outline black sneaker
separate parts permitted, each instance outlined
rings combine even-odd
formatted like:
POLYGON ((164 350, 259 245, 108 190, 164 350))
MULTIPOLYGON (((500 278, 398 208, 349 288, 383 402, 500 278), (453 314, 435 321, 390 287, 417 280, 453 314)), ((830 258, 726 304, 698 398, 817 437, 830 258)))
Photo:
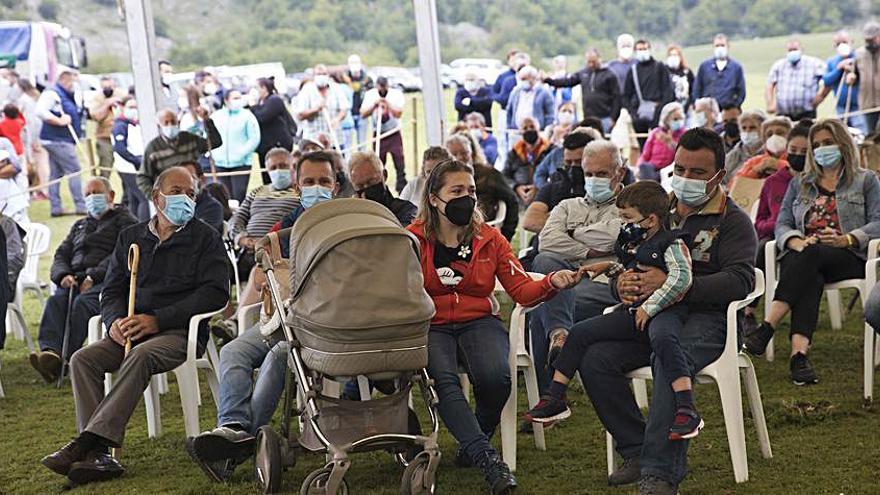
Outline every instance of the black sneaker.
POLYGON ((640 459, 639 457, 632 457, 625 460, 608 478, 608 484, 611 486, 618 486, 629 485, 638 482, 641 476, 640 459))
POLYGON ((678 491, 678 487, 667 481, 655 476, 650 475, 642 477, 639 481, 639 495, 677 495, 678 491))
POLYGON ((551 396, 542 396, 540 401, 530 411, 526 412, 524 417, 526 421, 542 423, 556 422, 567 418, 571 415, 571 411, 568 406, 565 400, 555 398, 551 396))
POLYGON ((687 408, 679 408, 676 412, 673 424, 669 429, 668 440, 675 440, 690 439, 699 435, 700 431, 704 426, 704 422, 698 413, 694 410, 687 408))
POLYGON ((773 338, 774 330, 767 322, 762 322, 757 328, 750 332, 744 332, 743 337, 744 345, 746 350, 753 355, 758 356, 763 355, 769 342, 773 338))
POLYGON ((560 328, 553 331, 550 335, 550 341, 547 358, 547 368, 552 367, 564 345, 568 335, 568 331, 560 328))
POLYGON ((203 459, 198 455, 194 446, 194 441, 195 437, 188 437, 185 442, 185 447, 187 452, 190 456, 200 467, 203 471, 213 482, 224 483, 231 477, 235 470, 236 464, 234 459, 225 459, 210 461, 203 459))
POLYGON ((192 447, 199 458, 209 462, 233 459, 237 463, 241 463, 253 456, 256 444, 256 438, 248 432, 234 429, 227 426, 221 426, 205 432, 193 438, 192 447))
POLYGON ((92 452, 85 460, 78 462, 72 464, 68 473, 68 477, 75 485, 81 485, 96 482, 106 481, 117 478, 123 475, 125 470, 119 462, 107 452, 92 452))
POLYGON ((499 495, 512 493, 517 488, 517 482, 506 463, 504 463, 495 451, 488 451, 479 455, 476 461, 476 465, 483 471, 485 479, 490 488, 490 492, 494 495, 499 495))
POLYGON ((817 384, 819 379, 806 355, 802 353, 797 353, 790 359, 790 365, 791 379, 794 384, 799 386, 817 384))

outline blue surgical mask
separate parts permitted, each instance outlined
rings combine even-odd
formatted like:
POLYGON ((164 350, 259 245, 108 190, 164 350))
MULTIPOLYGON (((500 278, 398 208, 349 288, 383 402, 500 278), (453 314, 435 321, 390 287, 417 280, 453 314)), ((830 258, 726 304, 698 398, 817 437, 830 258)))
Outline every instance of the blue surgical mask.
POLYGON ((106 196, 103 194, 92 194, 85 197, 85 203, 88 214, 94 218, 97 218, 104 214, 109 208, 108 202, 106 196))
POLYGON ((307 209, 319 203, 327 201, 332 199, 332 189, 317 185, 315 186, 302 187, 300 197, 303 208, 307 209))
POLYGON ((195 201, 185 194, 171 195, 159 194, 165 198, 165 207, 162 211, 163 215, 173 224, 179 226, 186 224, 193 218, 196 205, 195 201))
POLYGON ((840 149, 838 145, 828 145, 815 148, 813 151, 815 161, 821 168, 832 168, 839 164, 842 157, 840 149))
POLYGON ((291 184, 291 171, 288 169, 277 169, 269 171, 270 180, 274 189, 279 190, 283 190, 288 188, 291 184))
POLYGON ((610 199, 614 195, 614 191, 610 188, 611 178, 587 177, 584 180, 584 188, 586 197, 597 203, 603 203, 610 199))
POLYGON ((792 64, 796 64, 801 60, 802 52, 799 50, 793 50, 787 52, 786 57, 787 61, 792 64))
POLYGON ((176 139, 179 134, 180 130, 178 125, 169 125, 165 126, 160 126, 160 130, 162 135, 166 138, 170 140, 176 139))
POLYGON ((638 62, 646 62, 651 59, 651 52, 650 50, 646 50, 642 49, 644 50, 636 50, 635 53, 635 57, 638 62))
POLYGON ((671 120, 669 123, 669 129, 674 132, 681 130, 684 126, 685 122, 681 119, 674 119, 676 120, 671 120))
POLYGON ((686 205, 692 207, 696 207, 705 203, 709 200, 708 183, 710 181, 704 180, 687 178, 677 175, 673 175, 671 184, 673 192, 677 199, 686 205))

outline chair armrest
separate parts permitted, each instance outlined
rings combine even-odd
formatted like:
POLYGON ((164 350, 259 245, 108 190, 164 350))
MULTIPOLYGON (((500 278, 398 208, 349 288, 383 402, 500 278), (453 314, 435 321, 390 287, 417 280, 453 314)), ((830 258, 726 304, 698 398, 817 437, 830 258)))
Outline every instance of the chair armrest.
POLYGON ((728 306, 727 313, 727 334, 725 346, 725 350, 730 347, 738 351, 737 344, 737 314, 740 309, 743 309, 759 297, 764 294, 765 284, 765 280, 763 272, 759 269, 755 268, 755 281, 753 291, 741 300, 731 302, 728 306))
POLYGON ((613 312, 619 309, 624 304, 620 303, 615 305, 607 307, 603 312, 603 314, 608 314, 613 312))
POLYGON ((869 241, 867 251, 867 257, 869 260, 878 258, 880 255, 877 250, 880 250, 880 238, 876 238, 878 239, 873 239, 869 241))
POLYGON ((209 319, 215 315, 221 313, 224 308, 217 309, 218 310, 196 315, 190 318, 189 326, 187 348, 187 360, 190 362, 195 362, 196 357, 198 334, 199 326, 201 322, 209 319))
POLYGON ((262 304, 259 302, 252 304, 239 307, 237 320, 238 324, 238 334, 239 336, 252 325, 259 322, 259 314, 262 304))

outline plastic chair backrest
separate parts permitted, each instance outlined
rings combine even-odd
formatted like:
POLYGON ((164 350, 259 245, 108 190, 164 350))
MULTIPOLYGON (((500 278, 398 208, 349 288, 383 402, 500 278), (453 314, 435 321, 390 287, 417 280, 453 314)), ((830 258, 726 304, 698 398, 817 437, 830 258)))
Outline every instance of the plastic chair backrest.
POLYGON ((25 263, 20 275, 20 279, 24 282, 36 282, 38 278, 38 265, 40 256, 48 251, 51 234, 50 230, 46 225, 35 223, 30 223, 26 228, 26 236, 24 240, 26 247, 26 258, 25 263))
POLYGON ((668 192, 672 192, 672 177, 674 173, 674 164, 670 164, 659 171, 660 177, 660 183, 663 188, 668 192))
POLYGON ((486 223, 493 227, 499 228, 503 223, 506 216, 506 203, 499 201, 497 205, 497 211, 496 215, 494 219, 486 223))

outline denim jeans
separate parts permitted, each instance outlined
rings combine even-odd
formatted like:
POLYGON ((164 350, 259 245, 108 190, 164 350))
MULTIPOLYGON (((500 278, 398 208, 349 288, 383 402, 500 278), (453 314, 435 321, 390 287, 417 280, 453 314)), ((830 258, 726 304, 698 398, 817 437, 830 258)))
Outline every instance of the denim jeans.
MULTIPOLYGON (((234 199, 241 203, 243 202, 247 194, 247 189, 250 177, 249 173, 240 175, 226 176, 219 177, 219 181, 226 187, 230 195, 230 199, 234 199)), ((252 165, 227 168, 218 168, 218 172, 242 172, 251 170, 252 165)))
MULTIPOLYGON (((641 475, 652 475, 677 485, 683 480, 687 472, 687 452, 689 444, 687 440, 668 440, 668 431, 673 421, 676 407, 672 388, 662 385, 670 382, 671 378, 658 359, 652 359, 650 343, 642 341, 610 340, 595 343, 588 348, 581 361, 580 373, 586 391, 601 421, 617 442, 617 451, 625 459, 640 457, 641 475), (635 369, 651 364, 655 383, 647 423, 636 403, 625 374, 635 369)), ((679 335, 679 340, 692 375, 718 358, 723 350, 726 332, 726 315, 719 311, 701 311, 692 308, 679 335)), ((578 325, 623 326, 626 315, 616 312, 609 315, 603 315, 578 325)))
POLYGON ((244 429, 253 433, 261 426, 268 424, 283 390, 286 367, 286 352, 280 348, 281 343, 272 349, 261 334, 258 326, 254 326, 222 348, 220 352, 220 385, 218 413, 218 425, 238 424, 244 429), (254 384, 254 370, 259 368, 259 373, 254 384))
MULTIPOLYGON (((571 329, 575 323, 602 314, 607 307, 617 304, 608 285, 585 279, 571 290, 562 291, 530 313, 529 325, 532 355, 535 360, 539 389, 545 393, 553 374, 544 366, 548 353, 550 332, 558 328, 571 329)), ((549 252, 540 252, 532 262, 531 271, 544 274, 563 269, 576 269, 577 267, 561 255, 549 252)))
MULTIPOLYGON (((67 317, 69 289, 59 287, 53 295, 48 298, 40 323, 38 338, 40 351, 51 350, 60 356, 62 352, 65 323, 67 317)), ((71 289, 76 291, 71 308, 68 346, 67 355, 62 357, 68 361, 74 352, 80 349, 88 334, 88 322, 91 317, 100 314, 100 307, 99 296, 103 286, 99 284, 80 294, 77 288, 71 289)))
MULTIPOLYGON (((74 144, 62 141, 42 141, 42 145, 48 153, 50 168, 50 180, 54 181, 64 176, 80 172, 80 165, 74 144)), ((69 188, 76 212, 81 213, 86 211, 82 189, 82 180, 80 176, 67 178, 69 188)), ((59 214, 63 211, 60 193, 60 183, 56 183, 49 186, 49 196, 52 214, 59 214)))
POLYGON ((364 146, 360 146, 366 142, 367 138, 367 132, 369 124, 369 119, 365 119, 361 117, 356 113, 354 111, 352 115, 354 123, 354 128, 356 132, 357 136, 357 142, 360 147, 360 150, 365 151, 369 151, 368 147, 364 146))
POLYGON ((472 458, 484 452, 494 452, 490 439, 499 423, 502 410, 510 394, 511 377, 508 362, 509 341, 507 332, 500 320, 491 315, 470 322, 430 326, 428 346, 428 372, 434 381, 439 400, 439 413, 445 425, 467 455, 472 458), (472 384, 476 411, 471 410, 462 390, 458 370, 463 368, 472 384))
POLYGON ((869 113, 864 115, 867 130, 869 135, 878 129, 878 122, 880 122, 880 111, 869 113))
POLYGON ((651 163, 643 163, 638 165, 638 180, 649 180, 659 182, 661 178, 659 170, 651 163))
POLYGON ((880 334, 880 284, 873 287, 866 303, 865 304, 865 309, 864 313, 867 323, 872 326, 877 333, 880 334))
POLYGON ((137 185, 135 174, 123 173, 119 173, 123 187, 123 197, 122 202, 133 216, 134 216, 140 221, 145 221, 149 219, 149 213, 148 200, 144 194, 137 185))

